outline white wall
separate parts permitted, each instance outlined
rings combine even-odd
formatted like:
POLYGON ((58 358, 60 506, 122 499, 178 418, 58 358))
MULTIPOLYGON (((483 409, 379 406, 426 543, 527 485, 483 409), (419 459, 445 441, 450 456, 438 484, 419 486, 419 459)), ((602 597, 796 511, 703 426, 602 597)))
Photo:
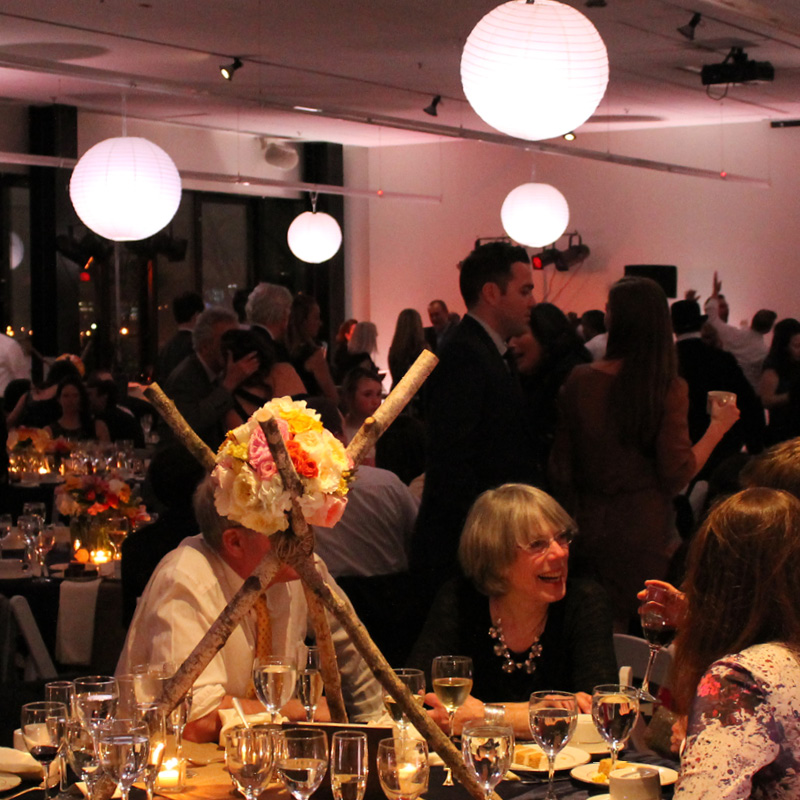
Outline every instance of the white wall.
MULTIPOLYGON (((770 182, 770 189, 747 184, 683 176, 581 159, 537 154, 500 146, 465 141, 349 152, 348 164, 360 164, 359 183, 347 182, 365 189, 363 163, 368 163, 369 188, 443 196, 440 204, 370 200, 366 209, 369 237, 369 306, 354 315, 378 323, 380 352, 385 359, 398 312, 409 305, 424 314, 429 300, 439 296, 459 312, 464 311, 457 288, 456 263, 470 251, 476 238, 503 235, 499 214, 503 199, 513 187, 530 180, 535 166, 535 180, 553 184, 567 197, 571 211, 570 230, 579 230, 592 252, 585 264, 566 273, 554 273, 552 266, 535 276, 537 300, 549 299, 568 311, 603 308, 607 289, 629 263, 675 264, 678 268, 679 296, 692 287, 705 297, 710 292, 713 270, 719 270, 731 308, 731 321, 749 318, 761 307, 774 308, 780 316, 800 316, 800 294, 795 287, 796 262, 800 253, 800 225, 796 223, 798 179, 800 175, 800 129, 772 129, 766 123, 580 136, 575 146, 757 177, 770 182)), ((351 252, 347 269, 363 272, 365 255, 351 252)))

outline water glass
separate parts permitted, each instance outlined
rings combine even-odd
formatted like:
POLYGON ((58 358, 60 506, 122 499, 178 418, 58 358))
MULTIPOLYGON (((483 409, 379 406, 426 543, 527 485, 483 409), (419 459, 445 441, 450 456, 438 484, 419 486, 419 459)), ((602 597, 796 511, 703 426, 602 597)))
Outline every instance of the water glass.
POLYGON ((331 786, 334 800, 363 800, 365 792, 368 773, 368 746, 366 733, 351 731, 338 731, 333 734, 330 754, 331 786))
POLYGON ((98 746, 97 750, 100 763, 104 772, 119 785, 123 800, 128 800, 132 784, 143 776, 149 753, 149 736, 147 726, 143 723, 128 719, 107 720, 100 725, 97 738, 98 746))
POLYGON ((109 719, 115 714, 119 695, 116 679, 110 676, 89 676, 80 678, 74 679, 75 693, 75 704, 78 718, 91 733, 97 748, 97 731, 100 724, 109 719))
POLYGON ((162 764, 167 743, 166 724, 163 708, 156 703, 137 705, 141 720, 147 730, 149 745, 148 755, 144 770, 144 779, 148 800, 152 800, 155 792, 155 783, 162 764))
POLYGON ((474 720, 464 726, 462 733, 462 755, 468 770, 482 788, 488 800, 491 796, 496 785, 503 779, 513 760, 514 746, 514 738, 513 729, 508 726, 488 723, 484 720, 474 720))
POLYGON ((428 789, 429 769, 428 749, 425 741, 408 738, 396 739, 384 739, 379 742, 376 760, 380 784, 388 800, 415 800, 428 789))
MULTIPOLYGON (((45 684, 45 700, 49 702, 56 702, 64 704, 67 712, 67 720, 71 721, 75 715, 75 688, 72 681, 53 681, 45 684)), ((58 756, 60 783, 60 790, 65 792, 68 786, 67 775, 67 743, 65 737, 62 741, 58 756)))
MULTIPOLYGON (((396 676, 409 690, 415 700, 422 706, 426 687, 425 676, 422 670, 409 668, 399 668, 394 670, 396 676)), ((383 688, 383 701, 388 713, 403 735, 407 732, 410 721, 401 707, 392 696, 390 692, 383 688)))
POLYGON ((315 712, 324 687, 320 669, 320 655, 318 647, 312 646, 307 648, 305 667, 298 672, 297 679, 297 695, 306 713, 306 719, 309 723, 313 720, 315 712))
POLYGON ((68 720, 65 731, 66 754, 70 766, 77 777, 86 783, 89 797, 93 796, 95 784, 100 775, 99 763, 94 746, 91 732, 85 728, 78 718, 68 720))
POLYGON ((287 656, 271 656, 260 659, 256 659, 253 666, 253 681, 256 693, 259 699, 264 705, 271 716, 270 721, 274 723, 279 710, 290 700, 294 692, 297 671, 295 658, 287 656))
POLYGON ((618 755, 629 737, 638 715, 639 707, 639 691, 634 687, 616 684, 595 686, 592 697, 592 717, 598 731, 608 744, 611 751, 611 772, 615 769, 618 755))
POLYGON ((529 704, 529 720, 534 739, 548 758, 548 783, 547 800, 556 797, 553 786, 556 755, 562 750, 574 733, 577 724, 578 708, 576 695, 568 692, 551 690, 531 693, 529 704))
POLYGON ((276 758, 277 772, 283 783, 296 800, 307 800, 318 788, 327 770, 328 756, 328 748, 327 737, 325 731, 308 728, 297 728, 283 731, 280 736, 276 758))
POLYGON ((256 726, 252 727, 236 726, 226 732, 224 739, 225 759, 228 770, 237 789, 243 793, 248 800, 256 800, 269 783, 274 762, 274 751, 271 731, 265 726, 256 726))

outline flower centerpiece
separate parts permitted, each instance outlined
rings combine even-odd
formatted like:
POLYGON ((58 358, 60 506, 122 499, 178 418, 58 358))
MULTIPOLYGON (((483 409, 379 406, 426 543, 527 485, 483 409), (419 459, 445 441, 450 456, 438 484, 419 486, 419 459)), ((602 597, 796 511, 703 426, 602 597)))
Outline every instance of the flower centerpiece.
POLYGON ((213 473, 218 485, 215 494, 216 508, 220 514, 258 532, 268 535, 288 529, 292 496, 283 483, 259 423, 273 417, 276 421, 290 457, 303 487, 299 502, 303 516, 309 524, 330 527, 340 519, 346 504, 346 496, 353 466, 342 443, 322 425, 320 416, 303 401, 294 401, 286 396, 268 402, 254 413, 247 422, 229 431, 216 456, 216 466, 213 473))
POLYGON ((52 438, 46 429, 21 426, 9 431, 7 439, 7 449, 9 456, 9 468, 12 473, 20 477, 24 477, 25 473, 38 473, 46 470, 46 454, 52 445, 52 438))

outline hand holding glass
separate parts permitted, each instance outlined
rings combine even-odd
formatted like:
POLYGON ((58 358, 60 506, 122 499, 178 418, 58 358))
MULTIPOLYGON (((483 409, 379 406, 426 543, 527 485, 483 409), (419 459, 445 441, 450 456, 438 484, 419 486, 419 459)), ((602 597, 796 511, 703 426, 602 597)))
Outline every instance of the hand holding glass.
POLYGON ((641 626, 649 647, 649 657, 642 684, 640 699, 646 702, 654 702, 658 701, 649 691, 649 682, 654 663, 662 647, 667 647, 675 636, 676 630, 671 623, 667 610, 667 605, 671 599, 668 590, 657 586, 649 585, 646 590, 645 600, 639 609, 641 626))
POLYGON ((577 724, 578 710, 577 697, 572 693, 557 691, 542 691, 532 693, 529 702, 529 720, 534 739, 548 758, 548 800, 555 797, 553 786, 556 756, 566 745, 573 734, 577 724))
POLYGON ((456 712, 466 701, 471 691, 473 683, 473 667, 471 658, 464 656, 447 655, 434 658, 432 666, 432 680, 434 692, 449 714, 449 734, 452 738, 454 732, 454 720, 456 712))

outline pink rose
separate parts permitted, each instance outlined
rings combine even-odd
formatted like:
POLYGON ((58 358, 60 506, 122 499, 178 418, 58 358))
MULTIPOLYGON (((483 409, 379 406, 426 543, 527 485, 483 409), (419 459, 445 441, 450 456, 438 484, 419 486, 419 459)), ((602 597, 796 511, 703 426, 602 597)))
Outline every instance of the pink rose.
MULTIPOLYGON (((267 482, 272 479, 277 472, 277 468, 275 464, 263 431, 257 426, 254 430, 250 439, 249 448, 249 461, 254 472, 261 481, 267 482)), ((277 421, 284 439, 288 431, 288 425, 282 420, 278 419, 277 421)))
POLYGON ((330 495, 326 495, 322 506, 314 512, 311 516, 306 518, 308 523, 310 524, 328 528, 332 527, 340 520, 347 502, 344 498, 330 495))

